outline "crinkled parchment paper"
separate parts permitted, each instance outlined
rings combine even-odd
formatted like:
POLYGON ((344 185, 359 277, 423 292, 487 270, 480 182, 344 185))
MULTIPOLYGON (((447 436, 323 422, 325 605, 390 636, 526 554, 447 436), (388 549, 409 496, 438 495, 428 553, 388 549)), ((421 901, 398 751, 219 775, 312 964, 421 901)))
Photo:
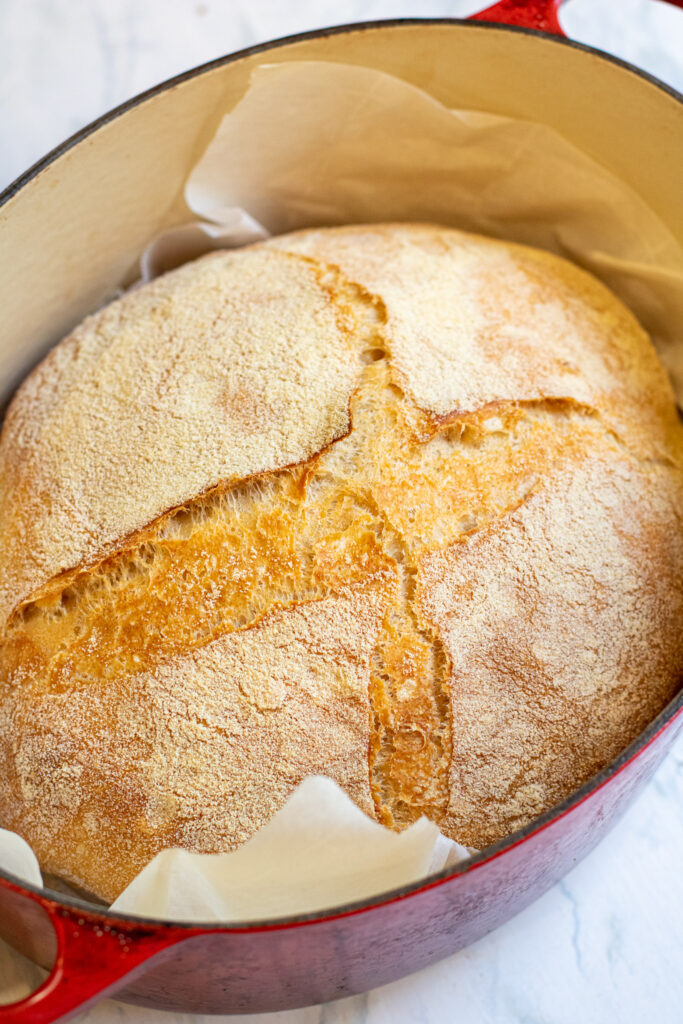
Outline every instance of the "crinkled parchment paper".
MULTIPOLYGON (((398 79, 367 68, 330 63, 304 62, 258 67, 244 97, 227 116, 187 182, 188 223, 153 240, 140 261, 144 280, 212 249, 240 245, 305 226, 399 220, 436 222, 544 248, 574 260, 603 280, 634 312, 649 332, 673 380, 679 402, 683 406, 683 347, 678 343, 683 317, 683 251, 666 226, 631 188, 548 127, 487 113, 449 110, 422 91, 398 79)), ((316 911, 371 896, 420 879, 468 856, 467 850, 445 838, 424 818, 399 835, 366 818, 332 781, 317 777, 306 779, 272 821, 235 853, 199 856, 178 850, 161 852, 114 903, 115 910, 182 920, 245 920, 316 911)), ((0 830, 0 865, 36 885, 41 881, 36 859, 22 839, 0 830)))

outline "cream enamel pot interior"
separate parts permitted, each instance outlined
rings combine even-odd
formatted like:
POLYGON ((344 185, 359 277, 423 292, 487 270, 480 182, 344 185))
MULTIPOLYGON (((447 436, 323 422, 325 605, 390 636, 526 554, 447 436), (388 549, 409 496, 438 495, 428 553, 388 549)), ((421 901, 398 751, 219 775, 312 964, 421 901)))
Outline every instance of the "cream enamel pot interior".
MULTIPOLYGON (((223 115, 242 95, 252 69, 262 61, 329 60, 371 66, 413 82, 450 107, 479 109, 545 122, 633 186, 683 243, 683 98, 637 70, 589 48, 528 29, 475 22, 406 20, 346 26, 282 40, 232 55, 185 74, 138 97, 74 136, 23 176, 0 197, 0 301, 4 325, 0 341, 0 402, 4 403, 26 372, 58 338, 132 276, 143 247, 155 233, 189 218, 183 199, 183 181, 223 115)), ((195 1012, 237 1013, 275 1010, 315 1003, 365 990, 414 971, 469 944, 519 911, 559 879, 600 840, 651 776, 683 724, 682 693, 621 757, 565 802, 529 826, 459 866, 419 884, 355 905, 301 918, 245 924, 194 926, 117 917, 82 901, 35 889, 0 871, 0 935, 52 973, 30 998, 0 1011, 3 1022, 46 1022, 65 1019, 106 994, 145 1006, 195 1012)), ((513 16, 553 31, 553 3, 499 3, 489 17, 513 16)))

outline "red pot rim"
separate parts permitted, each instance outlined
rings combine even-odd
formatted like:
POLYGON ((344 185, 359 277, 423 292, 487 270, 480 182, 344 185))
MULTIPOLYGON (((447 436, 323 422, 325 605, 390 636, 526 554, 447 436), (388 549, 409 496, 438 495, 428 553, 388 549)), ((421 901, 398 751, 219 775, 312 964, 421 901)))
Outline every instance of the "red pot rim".
MULTIPOLYGON (((0 884, 12 888, 40 901, 86 913, 91 918, 100 918, 105 922, 129 923, 147 930, 184 929, 190 932, 256 932, 291 928, 358 914, 411 897, 476 870, 530 839, 569 813, 608 783, 643 751, 683 713, 683 688, 639 736, 616 758, 564 800, 528 824, 455 866, 429 876, 425 879, 372 897, 322 911, 273 919, 231 923, 207 922, 181 922, 116 913, 83 899, 64 895, 53 890, 33 886, 0 868, 0 884)), ((351 23, 289 35, 249 47, 210 61, 172 77, 140 93, 97 118, 50 151, 0 193, 0 208, 58 158, 105 125, 147 100, 199 75, 258 53, 264 53, 287 44, 339 34, 384 28, 435 25, 456 25, 470 29, 508 32, 539 37, 555 45, 573 48, 596 56, 648 82, 683 105, 683 94, 647 72, 626 61, 598 49, 562 36, 556 36, 525 27, 455 18, 399 18, 351 23)))

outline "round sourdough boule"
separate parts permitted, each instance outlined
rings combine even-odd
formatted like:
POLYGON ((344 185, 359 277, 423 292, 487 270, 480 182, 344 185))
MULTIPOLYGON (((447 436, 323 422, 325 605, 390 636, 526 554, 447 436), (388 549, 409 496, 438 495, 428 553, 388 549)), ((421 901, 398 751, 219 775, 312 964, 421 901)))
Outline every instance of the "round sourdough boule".
POLYGON ((308 231, 203 258, 126 295, 86 320, 28 377, 7 414, 0 445, 0 822, 29 840, 44 869, 106 899, 113 899, 158 850, 174 845, 205 853, 234 849, 269 819, 305 775, 322 772, 338 782, 365 812, 398 829, 425 813, 454 839, 479 848, 524 824, 573 790, 626 746, 676 692, 683 670, 683 438, 669 385, 646 336, 623 306, 592 277, 545 253, 430 226, 389 225, 308 231))

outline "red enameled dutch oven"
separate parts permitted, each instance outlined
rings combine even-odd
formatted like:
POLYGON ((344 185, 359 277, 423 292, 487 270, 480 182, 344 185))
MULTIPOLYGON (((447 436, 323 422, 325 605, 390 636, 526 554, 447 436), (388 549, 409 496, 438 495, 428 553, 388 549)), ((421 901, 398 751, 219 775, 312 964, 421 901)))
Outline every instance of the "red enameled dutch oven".
MULTIPOLYGON (((0 346, 0 402, 50 345, 130 277, 145 243, 162 228, 188 220, 181 185, 223 115, 242 94, 252 69, 262 61, 329 60, 372 66, 414 82, 448 106, 490 111, 547 123, 633 186, 683 241, 683 97, 629 65, 563 38, 556 12, 559 0, 507 0, 469 20, 408 20, 360 24, 309 33, 245 50, 188 72, 132 100, 74 136, 19 179, 0 198, 0 306, 4 315, 0 346)), ((309 1005, 363 991, 413 972, 468 945, 513 916, 556 882, 600 841, 651 777, 683 724, 682 693, 619 758, 564 802, 528 826, 453 869, 372 900, 306 916, 257 923, 193 926, 113 915, 83 901, 26 885, 0 870, 0 936, 52 973, 29 998, 0 1010, 5 1024, 63 1021, 106 994, 147 1007, 203 1013, 257 1012, 309 1005)))

